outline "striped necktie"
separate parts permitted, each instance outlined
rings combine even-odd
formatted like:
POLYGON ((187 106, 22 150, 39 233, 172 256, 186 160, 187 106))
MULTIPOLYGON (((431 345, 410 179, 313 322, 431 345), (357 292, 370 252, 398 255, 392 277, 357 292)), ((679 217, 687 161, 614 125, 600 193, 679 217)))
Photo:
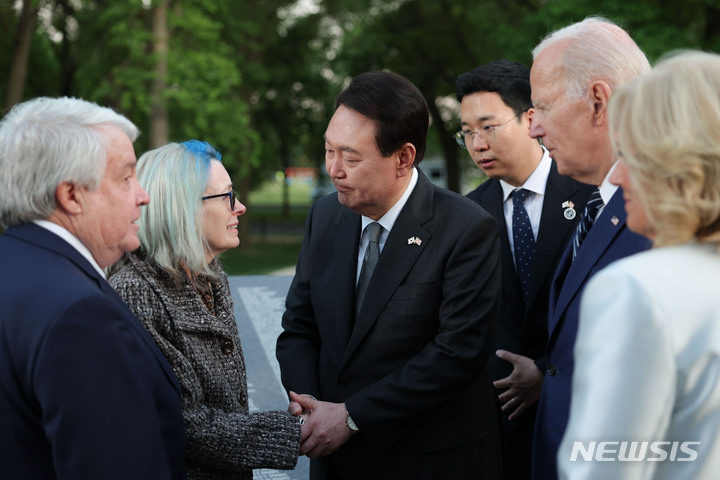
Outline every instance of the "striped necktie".
POLYGON ((573 239, 573 260, 574 260, 582 243, 586 237, 595 220, 599 211, 604 205, 603 201, 600 195, 599 189, 595 189, 591 194, 586 204, 584 212, 578 223, 575 235, 573 239))

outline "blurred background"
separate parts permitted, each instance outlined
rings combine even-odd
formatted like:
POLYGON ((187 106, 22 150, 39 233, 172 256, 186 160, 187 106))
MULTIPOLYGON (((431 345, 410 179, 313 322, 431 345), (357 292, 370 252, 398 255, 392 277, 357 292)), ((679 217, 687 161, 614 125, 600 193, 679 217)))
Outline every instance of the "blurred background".
POLYGON ((39 96, 75 96, 115 108, 136 123, 143 132, 135 146, 137 155, 173 140, 203 139, 218 147, 248 213, 240 218, 241 247, 222 256, 229 275, 261 275, 294 265, 302 236, 304 218, 313 199, 333 191, 324 172, 323 132, 332 113, 334 98, 354 74, 384 68, 410 78, 425 95, 432 115, 427 156, 421 165, 436 183, 464 194, 484 179, 464 151, 458 148, 451 135, 459 129, 459 106, 453 93, 456 76, 481 64, 504 57, 531 66, 531 50, 547 32, 590 15, 604 15, 628 29, 652 62, 669 50, 687 47, 720 52, 720 0, 689 0, 671 3, 657 0, 329 0, 0 0, 0 110, 4 115, 14 103, 39 96))

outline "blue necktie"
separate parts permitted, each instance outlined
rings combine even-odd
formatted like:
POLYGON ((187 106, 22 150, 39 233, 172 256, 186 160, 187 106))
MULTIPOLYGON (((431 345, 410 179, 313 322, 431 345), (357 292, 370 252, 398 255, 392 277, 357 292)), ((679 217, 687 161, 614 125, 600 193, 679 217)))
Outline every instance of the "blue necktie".
POLYGON ((582 243, 586 237, 596 218, 599 211, 604 205, 603 201, 600 195, 599 189, 595 189, 591 194, 586 204, 584 212, 578 223, 574 238, 573 239, 573 260, 574 260, 582 243))
POLYGON ((519 189, 512 192, 513 202, 512 229, 513 233, 515 259, 516 267, 523 297, 523 301, 527 299, 529 284, 530 268, 535 249, 535 240, 532 229, 531 223, 524 204, 526 198, 531 192, 525 189, 519 189))
POLYGON ((366 226, 366 233, 368 236, 369 242, 364 255, 361 271, 356 288, 356 316, 359 312, 368 286, 379 257, 380 252, 379 245, 379 241, 383 228, 378 222, 373 222, 366 226))

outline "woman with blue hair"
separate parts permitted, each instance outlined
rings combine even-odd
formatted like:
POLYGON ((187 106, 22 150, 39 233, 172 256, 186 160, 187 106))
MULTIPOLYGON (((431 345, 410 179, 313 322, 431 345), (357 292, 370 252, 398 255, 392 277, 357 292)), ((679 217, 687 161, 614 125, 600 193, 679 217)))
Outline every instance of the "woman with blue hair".
POLYGON ((299 449, 301 429, 297 419, 285 411, 249 412, 246 370, 227 277, 216 258, 219 254, 238 246, 238 217, 247 210, 236 198, 229 175, 221 163, 221 153, 206 142, 192 140, 182 143, 172 143, 146 153, 138 160, 137 178, 152 200, 140 217, 140 248, 120 261, 109 281, 154 338, 171 365, 181 387, 186 433, 188 479, 251 479, 253 468, 291 469, 296 465, 299 449))

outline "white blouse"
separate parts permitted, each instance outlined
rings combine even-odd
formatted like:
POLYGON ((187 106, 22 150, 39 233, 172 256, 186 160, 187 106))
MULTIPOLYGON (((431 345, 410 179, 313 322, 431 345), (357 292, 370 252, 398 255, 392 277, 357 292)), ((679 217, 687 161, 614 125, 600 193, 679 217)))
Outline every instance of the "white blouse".
POLYGON ((720 479, 720 253, 712 246, 690 243, 684 245, 654 249, 617 261, 593 277, 583 294, 576 345, 570 418, 557 458, 560 477, 564 479, 632 480, 649 479, 720 479))

